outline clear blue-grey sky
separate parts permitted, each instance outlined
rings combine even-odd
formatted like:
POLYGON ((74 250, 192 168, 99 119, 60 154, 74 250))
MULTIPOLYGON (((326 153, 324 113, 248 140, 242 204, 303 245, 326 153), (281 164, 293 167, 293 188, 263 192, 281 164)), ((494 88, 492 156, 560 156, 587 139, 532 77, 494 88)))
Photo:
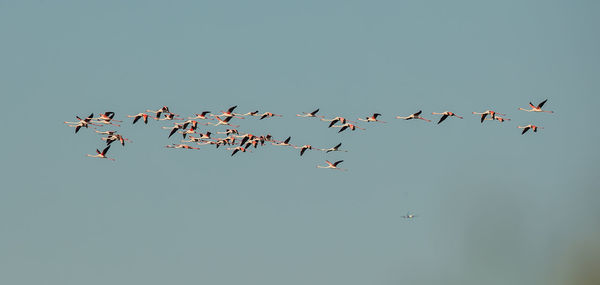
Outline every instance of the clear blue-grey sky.
POLYGON ((0 283, 7 284, 423 284, 573 284, 593 280, 600 254, 599 134, 596 122, 600 88, 599 1, 334 1, 39 1, 0 1, 0 93, 3 98, 0 209, 0 283), (237 106, 240 112, 259 110, 283 114, 284 118, 236 121, 247 131, 272 134, 278 138, 292 137, 292 143, 328 147, 343 141, 347 153, 308 152, 302 157, 289 149, 270 147, 230 157, 228 152, 207 147, 199 151, 169 150, 162 146, 178 141, 167 138, 166 123, 124 124, 120 131, 134 142, 124 148, 114 145, 109 153, 117 162, 85 157, 103 144, 91 129, 76 134, 62 123, 93 112, 115 111, 117 119, 164 105, 182 115, 237 106), (318 108, 328 116, 341 115, 354 119, 377 111, 388 124, 360 124, 368 130, 338 134, 315 120, 297 118, 293 115, 318 108), (432 112, 454 111, 466 119, 450 119, 440 125, 393 119, 421 109, 429 119, 432 112), (480 124, 472 112, 490 109, 507 114, 511 122, 480 124), (516 109, 549 98, 546 108, 555 114, 526 113, 516 109), (326 159, 344 159, 345 172, 316 169, 326 159), (516 126, 532 123, 545 128, 522 136, 516 126), (402 218, 409 210, 419 216, 410 222, 402 218))

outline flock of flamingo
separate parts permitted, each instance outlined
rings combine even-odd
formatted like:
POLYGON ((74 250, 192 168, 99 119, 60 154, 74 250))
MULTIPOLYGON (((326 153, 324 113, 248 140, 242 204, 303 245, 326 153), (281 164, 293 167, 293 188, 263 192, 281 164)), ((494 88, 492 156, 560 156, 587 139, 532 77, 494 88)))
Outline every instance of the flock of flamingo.
MULTIPOLYGON (((147 125, 150 118, 157 121, 184 121, 182 122, 173 122, 173 126, 161 127, 168 130, 168 139, 177 133, 182 135, 181 143, 174 143, 164 147, 176 149, 198 150, 201 145, 213 145, 217 148, 222 146, 226 149, 231 151, 231 157, 240 152, 250 152, 251 147, 256 148, 267 144, 298 149, 301 157, 308 150, 314 150, 323 151, 327 153, 337 151, 346 152, 340 149, 342 142, 330 148, 316 148, 308 144, 302 146, 290 144, 291 137, 281 140, 274 139, 270 134, 258 135, 237 131, 239 126, 231 123, 232 119, 243 119, 256 116, 259 120, 275 117, 282 117, 282 115, 269 112, 260 113, 255 111, 242 114, 233 112, 238 106, 233 106, 217 115, 213 114, 209 111, 204 111, 191 117, 184 119, 177 114, 171 112, 166 105, 156 110, 149 110, 133 115, 127 115, 128 119, 133 117, 132 124, 136 124, 141 120, 147 125), (214 131, 222 137, 212 137, 213 133, 209 131, 203 133, 198 130, 198 125, 230 127, 222 131, 214 131)), ((100 139, 107 143, 103 150, 96 149, 96 154, 86 154, 90 157, 115 160, 106 156, 112 143, 118 141, 122 146, 131 141, 115 131, 101 131, 97 128, 106 127, 120 127, 119 123, 124 121, 114 120, 115 112, 104 112, 95 118, 93 113, 83 119, 76 115, 77 122, 63 122, 70 127, 74 127, 77 134, 82 128, 88 128, 92 126, 97 134, 106 135, 100 139)), ((339 128, 338 133, 348 130, 354 131, 357 129, 366 130, 356 125, 357 121, 351 121, 341 116, 337 116, 329 119, 317 114, 319 108, 309 113, 296 114, 297 117, 306 118, 316 118, 328 123, 328 128, 339 128)), ((487 121, 494 121, 504 122, 509 120, 506 115, 490 110, 482 112, 471 112, 475 115, 479 115, 481 124, 487 121)), ((437 122, 438 125, 451 117, 462 119, 464 118, 452 112, 447 111, 439 113, 433 111, 431 115, 442 115, 437 122)), ((547 99, 536 105, 529 103, 529 109, 517 108, 523 111, 553 113, 553 111, 541 110, 547 99)), ((316 168, 340 170, 347 170, 338 167, 344 160, 332 162, 326 160, 324 165, 317 165, 316 168)), ((419 119, 428 122, 432 121, 421 116, 422 110, 407 116, 396 116, 396 119, 410 120, 419 119)), ((378 119, 381 114, 375 112, 373 115, 356 120, 367 123, 387 123, 378 119)), ((531 129, 534 133, 543 128, 532 124, 517 126, 521 131, 522 135, 531 129)))

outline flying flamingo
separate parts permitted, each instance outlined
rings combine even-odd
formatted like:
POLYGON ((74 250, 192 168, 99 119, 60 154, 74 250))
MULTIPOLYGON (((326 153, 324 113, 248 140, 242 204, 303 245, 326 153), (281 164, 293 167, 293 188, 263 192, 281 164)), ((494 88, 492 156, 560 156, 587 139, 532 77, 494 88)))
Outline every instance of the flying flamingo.
POLYGON ((138 114, 131 116, 132 115, 128 115, 126 116, 130 118, 134 118, 132 125, 133 124, 134 124, 141 118, 143 118, 144 123, 147 124, 148 120, 148 114, 144 113, 138 113, 138 114))
POLYGON ((501 114, 494 111, 488 110, 484 111, 486 112, 480 113, 476 112, 472 112, 472 113, 477 115, 481 115, 481 123, 483 123, 486 117, 487 116, 489 115, 493 118, 491 119, 495 119, 496 115, 506 116, 504 115, 506 114, 501 114))
POLYGON ((341 125, 336 125, 332 127, 337 127, 342 128, 337 132, 339 133, 349 128, 349 129, 353 131, 358 128, 358 129, 365 130, 364 128, 361 128, 357 126, 350 123, 348 123, 341 125))
POLYGON ((122 135, 118 134, 113 134, 101 139, 104 140, 106 140, 107 144, 108 145, 109 145, 113 142, 119 140, 123 147, 125 143, 125 141, 130 142, 132 142, 128 139, 123 137, 122 135))
POLYGON ((221 117, 215 116, 216 117, 218 121, 216 124, 214 123, 209 122, 204 124, 205 125, 212 125, 216 126, 223 125, 227 125, 232 127, 235 128, 239 127, 239 125, 232 125, 228 122, 234 117, 232 116, 227 117, 224 119, 219 118, 221 117))
POLYGON ((523 126, 518 126, 518 128, 522 128, 523 129, 522 134, 522 135, 528 131, 530 129, 534 130, 533 131, 533 132, 537 132, 537 129, 543 129, 543 127, 539 127, 535 125, 529 124, 531 125, 523 126))
POLYGON ((345 150, 340 150, 339 148, 341 147, 342 143, 339 143, 339 144, 331 148, 325 149, 319 149, 322 151, 326 151, 326 153, 328 153, 334 151, 339 151, 348 152, 345 150))
POLYGON ((396 119, 402 119, 406 120, 415 119, 420 119, 429 122, 431 122, 431 120, 426 119, 420 116, 420 115, 422 112, 422 110, 419 111, 409 116, 404 117, 400 116, 396 116, 396 119))
POLYGON ((318 113, 320 109, 317 109, 309 113, 301 112, 304 114, 298 114, 295 116, 302 117, 316 117, 323 118, 323 116, 316 115, 317 111, 318 113))
POLYGON ((167 106, 164 106, 159 109, 155 111, 153 110, 146 110, 146 112, 154 113, 155 115, 155 119, 159 119, 162 113, 165 112, 169 112, 169 110, 167 106))
POLYGON ((487 118, 484 120, 496 120, 500 122, 511 121, 509 120, 511 119, 498 116, 495 116, 495 119, 491 118, 487 118))
POLYGON ((238 114, 241 116, 262 116, 258 114, 259 112, 257 109, 256 111, 250 112, 243 114, 238 114))
POLYGON ((238 116, 238 114, 233 113, 234 109, 238 107, 236 106, 238 105, 230 107, 227 111, 219 111, 223 114, 217 115, 211 115, 218 118, 220 118, 221 116, 228 117, 226 118, 234 117, 244 119, 243 117, 238 116))
POLYGON ((106 121, 123 122, 121 121, 115 120, 113 119, 115 114, 116 113, 112 112, 109 111, 102 114, 97 118, 95 118, 96 120, 101 121, 106 121))
POLYGON ((347 120, 346 118, 338 116, 332 119, 321 119, 321 121, 326 121, 330 122, 329 126, 328 126, 329 128, 333 126, 338 122, 342 123, 340 124, 346 124, 344 123, 351 122, 355 123, 357 122, 347 120))
POLYGON ((232 156, 236 154, 236 153, 240 151, 243 152, 252 152, 243 147, 239 146, 238 147, 232 148, 227 148, 227 150, 233 150, 232 154, 230 155, 232 156))
MULTIPOLYGON (((190 119, 203 119, 201 120, 209 119, 206 115, 212 112, 208 111, 203 111, 202 113, 198 114, 193 114, 196 116, 194 117, 187 118, 190 119)), ((211 118, 210 120, 212 120, 211 118)))
POLYGON ((224 134, 228 135, 233 134, 239 134, 238 130, 236 129, 226 129, 226 131, 224 132, 216 132, 219 134, 224 134))
POLYGON ((106 157, 106 154, 110 148, 110 146, 108 146, 104 148, 102 152, 100 152, 97 148, 96 150, 97 154, 95 155, 93 155, 87 154, 87 156, 91 157, 107 159, 114 161, 115 161, 115 159, 106 157))
POLYGON ((530 105, 531 109, 527 109, 519 108, 519 110, 521 110, 529 112, 539 112, 554 113, 553 111, 549 111, 543 110, 541 109, 545 103, 546 103, 548 99, 547 99, 543 101, 536 106, 534 106, 530 101, 529 103, 529 107, 530 105))
POLYGON ((386 122, 378 120, 377 117, 382 115, 378 113, 374 113, 373 115, 364 119, 362 118, 358 118, 358 120, 366 122, 375 122, 386 123, 386 122))
POLYGON ((75 127, 75 133, 77 133, 81 127, 89 128, 88 127, 88 125, 101 126, 91 122, 91 121, 93 118, 93 113, 86 118, 84 120, 77 116, 76 117, 78 120, 78 122, 65 122, 63 123, 68 124, 69 127, 75 127))
POLYGON ((163 118, 156 117, 153 119, 161 121, 166 120, 182 120, 184 119, 179 118, 175 118, 180 116, 178 115, 173 113, 167 112, 163 118))
POLYGON ((442 116, 438 122, 437 124, 439 124, 445 120, 446 118, 451 117, 453 116, 458 118, 463 119, 463 117, 461 117, 452 112, 446 111, 442 113, 431 112, 433 113, 431 114, 438 115, 442 115, 442 116))
POLYGON ((289 137, 285 140, 282 142, 273 142, 272 145, 283 146, 290 146, 295 147, 294 145, 290 144, 289 143, 289 142, 291 138, 291 136, 289 137))
POLYGON ((323 166, 317 165, 317 168, 331 169, 340 170, 345 170, 347 169, 342 169, 337 167, 337 165, 343 162, 343 160, 340 160, 334 163, 331 162, 327 160, 325 161, 328 165, 327 166, 323 166))
POLYGON ((271 117, 275 116, 282 117, 282 115, 275 114, 268 112, 266 112, 262 114, 260 120, 265 119, 263 118, 271 117))
POLYGON ((177 130, 181 129, 185 129, 183 124, 181 124, 175 123, 173 127, 161 127, 164 129, 171 129, 171 131, 168 137, 170 138, 177 130))
POLYGON ((182 144, 174 144, 172 145, 168 145, 164 146, 167 148, 182 149, 193 149, 198 150, 201 148, 193 147, 188 145, 182 144))
POLYGON ((305 145, 301 147, 295 147, 296 149, 300 148, 301 149, 300 152, 300 156, 302 156, 306 150, 311 150, 314 148, 310 145, 305 145))

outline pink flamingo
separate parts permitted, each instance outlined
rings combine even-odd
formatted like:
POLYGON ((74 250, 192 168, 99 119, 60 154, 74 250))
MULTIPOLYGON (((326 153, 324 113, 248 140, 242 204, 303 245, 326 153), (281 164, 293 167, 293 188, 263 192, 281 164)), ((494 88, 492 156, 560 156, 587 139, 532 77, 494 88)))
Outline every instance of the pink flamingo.
POLYGON ((133 124, 134 124, 141 118, 143 118, 144 123, 147 124, 148 120, 148 114, 144 113, 138 113, 138 114, 131 116, 132 115, 128 115, 126 116, 130 118, 134 118, 132 125, 133 124))
POLYGON ((407 120, 416 119, 420 119, 429 122, 431 122, 431 120, 426 119, 420 116, 420 115, 422 112, 422 110, 419 111, 409 116, 404 117, 400 116, 396 116, 396 119, 402 119, 407 120))
POLYGON ((539 127, 535 125, 529 124, 531 125, 523 126, 519 126, 517 127, 523 129, 522 133, 521 133, 522 135, 528 131, 530 129, 534 130, 533 131, 533 132, 537 132, 537 129, 543 129, 543 127, 539 127))
POLYGON ((506 116, 504 115, 506 114, 501 114, 491 110, 486 110, 485 112, 481 113, 476 112, 472 112, 472 113, 477 115, 481 115, 481 123, 483 123, 486 117, 487 116, 489 115, 493 118, 491 119, 495 119, 496 115, 506 116))
POLYGON ((337 167, 337 165, 343 162, 343 160, 336 161, 335 163, 329 162, 331 161, 326 160, 327 166, 323 166, 317 165, 317 168, 331 169, 340 170, 345 170, 347 169, 342 169, 337 167))
POLYGON ((527 109, 519 108, 517 109, 529 112, 539 112, 554 113, 553 111, 549 111, 543 110, 541 109, 545 103, 546 103, 548 99, 547 99, 543 101, 536 106, 534 106, 530 101, 529 103, 529 107, 530 105, 531 109, 527 109))
POLYGON ((350 123, 348 123, 341 125, 336 125, 332 127, 337 127, 342 128, 337 132, 339 133, 349 128, 350 130, 354 131, 356 129, 366 130, 363 128, 361 128, 355 125, 350 123))
POLYGON ((87 156, 91 157, 107 159, 114 161, 115 161, 115 159, 106 157, 106 154, 110 148, 110 146, 108 146, 104 148, 102 152, 100 152, 97 148, 96 150, 97 154, 95 155, 93 155, 87 154, 87 156))
POLYGON ((265 119, 263 118, 271 117, 275 116, 282 117, 282 115, 275 114, 268 112, 266 112, 262 114, 260 120, 265 119))
POLYGON ((431 112, 433 113, 431 114, 438 115, 442 115, 442 116, 438 122, 437 124, 439 124, 445 120, 446 118, 451 117, 453 116, 458 118, 463 119, 463 117, 461 117, 452 112, 446 111, 442 113, 431 112))
POLYGON ((366 122, 375 122, 386 123, 386 122, 378 120, 377 117, 382 115, 378 113, 374 113, 373 115, 364 119, 360 118, 358 118, 358 120, 366 122))
POLYGON ((304 114, 298 114, 295 116, 302 117, 318 117, 323 118, 323 116, 319 116, 315 114, 318 113, 320 109, 317 109, 309 113, 301 112, 304 114))

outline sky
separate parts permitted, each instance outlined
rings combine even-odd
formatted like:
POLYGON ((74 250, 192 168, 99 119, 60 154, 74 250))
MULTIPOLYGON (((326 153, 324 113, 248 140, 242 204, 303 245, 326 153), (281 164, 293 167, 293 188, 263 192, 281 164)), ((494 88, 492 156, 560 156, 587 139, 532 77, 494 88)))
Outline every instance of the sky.
POLYGON ((355 284, 597 284, 600 253, 599 133, 595 123, 600 87, 599 1, 465 1, 127 1, 0 1, 0 93, 3 99, 3 135, 0 168, 0 281, 8 284, 355 284), (132 125, 126 116, 165 105, 183 117, 206 110, 216 112, 238 104, 237 112, 266 111, 284 115, 280 118, 236 120, 240 130, 292 139, 291 143, 326 148, 341 142, 348 152, 328 153, 310 151, 301 157, 295 149, 271 146, 232 156, 225 150, 204 147, 196 152, 163 148, 179 139, 167 139, 166 121, 132 125), (62 122, 111 110, 125 123, 118 129, 133 143, 110 148, 116 162, 85 157, 104 145, 99 135, 86 128, 76 134, 62 122), (359 124, 367 130, 338 133, 319 120, 294 116, 318 108, 328 117, 340 115, 352 119, 379 112, 386 124, 359 124), (437 119, 431 112, 453 111, 465 119, 451 118, 440 124, 394 119, 421 110, 426 118, 437 119), (504 113, 512 121, 481 123, 472 113, 489 109, 504 113), (516 109, 543 101, 554 114, 521 112, 516 109), (345 172, 315 168, 326 160, 344 160, 345 172), (531 123, 545 128, 522 136, 517 126, 531 123), (418 215, 414 220, 401 218, 409 212, 418 215))

